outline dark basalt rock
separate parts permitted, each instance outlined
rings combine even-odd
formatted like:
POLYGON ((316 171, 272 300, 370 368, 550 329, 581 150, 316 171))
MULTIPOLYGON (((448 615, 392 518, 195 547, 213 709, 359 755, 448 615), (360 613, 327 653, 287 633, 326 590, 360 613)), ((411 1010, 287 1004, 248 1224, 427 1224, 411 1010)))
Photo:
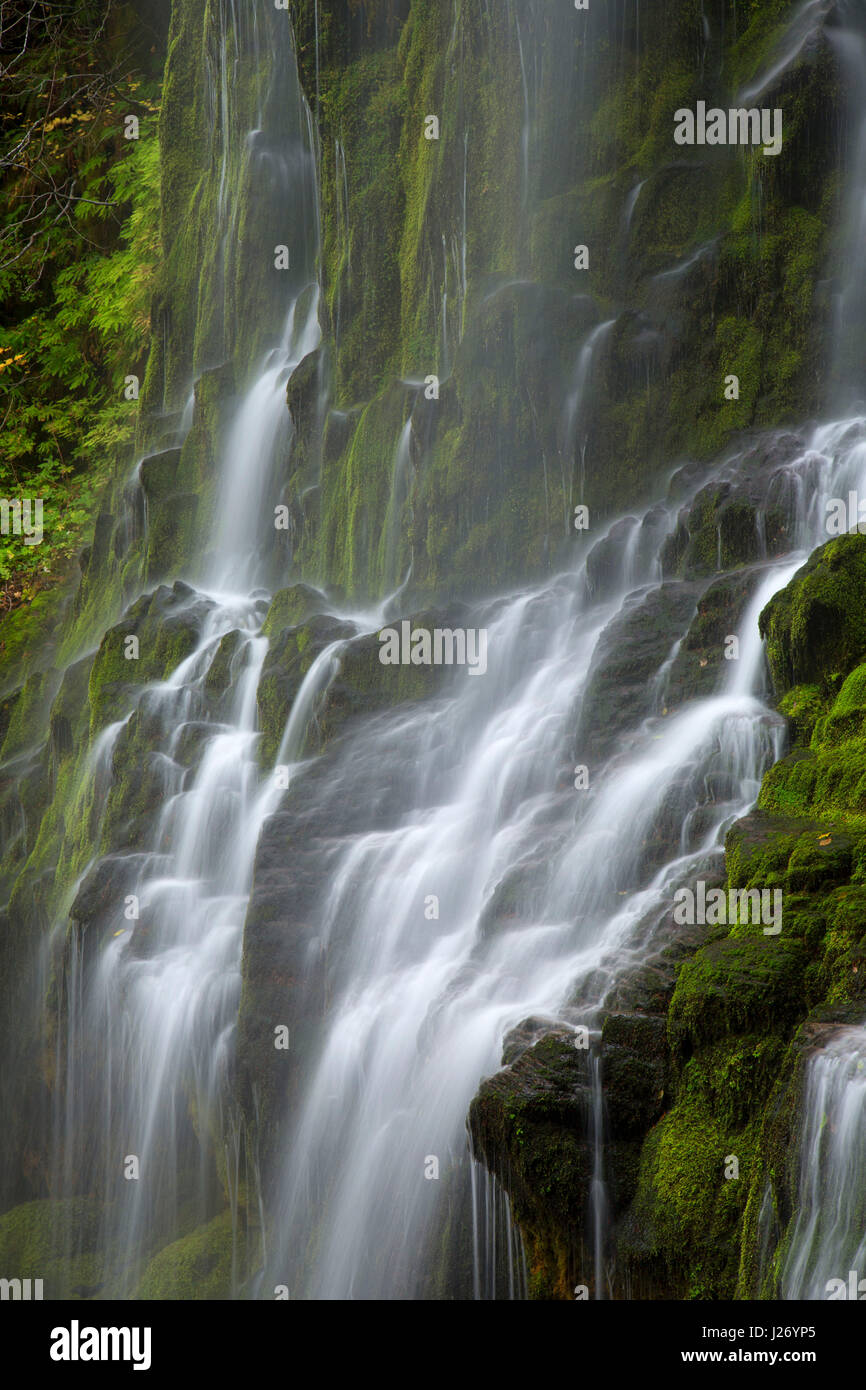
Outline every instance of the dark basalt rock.
POLYGON ((641 1140, 663 1112, 669 1100, 668 1092, 670 1071, 665 1017, 661 1015, 608 1015, 603 1028, 601 1058, 604 1096, 610 1137, 614 1139, 641 1140))
POLYGON ((687 628, 699 599, 700 588, 694 585, 666 584, 658 588, 633 594, 599 639, 584 695, 576 747, 577 762, 598 763, 614 751, 623 732, 634 728, 642 718, 656 712, 653 678, 687 628))
POLYGON ((758 567, 715 579, 697 600, 697 609, 679 648, 665 683, 664 704, 670 710, 691 699, 708 697, 717 689, 731 668, 731 663, 725 659, 725 645, 727 636, 738 633, 743 614, 750 600, 764 576, 764 569, 758 567))

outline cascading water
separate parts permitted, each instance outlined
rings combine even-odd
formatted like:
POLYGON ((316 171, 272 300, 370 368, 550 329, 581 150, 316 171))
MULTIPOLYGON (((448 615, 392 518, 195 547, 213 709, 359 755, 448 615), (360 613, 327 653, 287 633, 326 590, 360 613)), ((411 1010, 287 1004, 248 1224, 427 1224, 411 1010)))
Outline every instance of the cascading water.
MULTIPOLYGON (((489 670, 477 679, 458 669, 430 697, 365 719, 329 754, 328 777, 316 777, 305 736, 353 641, 375 634, 400 595, 368 613, 338 611, 319 593, 319 611, 345 629, 316 655, 300 683, 274 761, 287 780, 259 767, 256 694, 270 645, 262 630, 272 578, 273 500, 292 441, 285 384, 321 342, 313 149, 305 111, 284 182, 304 211, 306 251, 287 282, 282 337, 261 356, 224 436, 211 532, 192 585, 175 585, 177 603, 197 623, 196 645, 165 680, 143 688, 127 713, 101 730, 87 772, 98 794, 110 782, 113 760, 146 728, 148 765, 161 784, 161 803, 129 852, 100 862, 116 904, 96 942, 71 933, 57 1046, 55 1193, 72 1194, 83 1169, 107 1196, 100 1243, 106 1259, 100 1288, 130 1294, 149 1250, 214 1216, 223 1179, 237 1195, 244 1144, 249 1190, 260 1178, 229 1096, 244 925, 262 832, 273 813, 308 815, 321 869, 308 911, 310 977, 324 960, 327 986, 279 1147, 256 1275, 242 1290, 265 1298, 284 1284, 294 1299, 429 1297, 444 1244, 442 1203, 472 1227, 471 1278, 455 1285, 478 1298, 526 1297, 529 1273, 506 1195, 466 1144, 466 1113, 480 1079, 497 1071, 507 1035, 528 1018, 544 1018, 567 1031, 595 1026, 619 977, 653 945, 653 933, 678 884, 721 867, 724 831, 753 805, 764 770, 783 752, 783 721, 769 708, 757 614, 823 539, 827 499, 866 486, 866 419, 854 416, 825 425, 765 479, 764 506, 783 511, 792 551, 758 566, 738 628, 739 656, 712 693, 667 713, 666 692, 683 633, 661 651, 644 707, 595 761, 587 790, 574 784, 599 650, 620 619, 662 589, 663 553, 699 483, 659 502, 609 529, 620 573, 599 587, 586 560, 538 585, 474 605, 465 621, 488 632, 489 670), (672 807, 678 834, 654 860, 646 845, 672 807)), ((863 1258, 845 1214, 850 1192, 862 1192, 863 1036, 858 1029, 826 1047, 809 1071, 802 1203, 783 1278, 786 1297, 801 1297, 863 1258)), ((586 335, 559 410, 562 456, 577 459, 580 488, 586 483, 586 417, 598 355, 618 320, 607 319, 586 335)), ((586 1279, 598 1299, 609 1294, 602 1070, 592 1053, 592 1231, 586 1279)), ((396 588, 399 521, 410 491, 412 418, 396 440, 383 542, 386 582, 396 588)), ((468 138, 464 130, 460 241, 443 250, 442 356, 448 367, 448 263, 457 266, 461 312, 466 280, 468 138)), ((217 212, 225 231, 231 82, 226 47, 212 83, 223 144, 217 212)), ((525 104, 521 141, 524 201, 528 199, 533 124, 521 27, 517 27, 525 104)), ((350 207, 344 148, 338 145, 336 170, 341 226, 348 247, 350 207)), ((727 482, 745 461, 741 453, 704 476, 727 482)), ((712 243, 655 278, 685 274, 712 243)), ((628 194, 622 222, 627 232, 644 180, 628 194)), ((182 435, 194 422, 194 395, 181 416, 182 435)), ((68 925, 64 914, 51 941, 58 951, 68 925)))
MULTIPOLYGON (((317 936, 332 960, 329 989, 332 1001, 319 1052, 290 1131, 277 1245, 269 1273, 289 1283, 293 1296, 391 1298, 421 1293, 425 1249, 435 1227, 435 1204, 423 1171, 426 1156, 455 1168, 462 1162, 464 1116, 479 1076, 495 1070, 504 1034, 528 1016, 553 1017, 573 1025, 603 1003, 604 990, 578 1010, 568 1004, 577 983, 600 974, 609 981, 647 946, 646 921, 673 896, 674 885, 721 860, 723 833, 755 800, 763 772, 782 752, 782 723, 763 702, 766 675, 756 616, 803 561, 799 554, 761 575, 740 627, 740 653, 720 691, 665 719, 649 719, 624 738, 623 751, 594 775, 594 791, 576 814, 573 798, 551 798, 551 774, 568 762, 574 715, 599 638, 632 589, 606 605, 588 602, 577 574, 474 613, 473 622, 489 628, 490 673, 484 682, 459 677, 438 704, 399 714, 366 732, 316 795, 354 802, 362 786, 374 802, 385 785, 398 786, 406 807, 387 828, 367 831, 353 824, 316 906, 317 936), (683 824, 696 793, 718 767, 726 771, 732 790, 681 848, 680 856, 642 884, 642 844, 672 789, 681 786, 683 824), (520 930, 490 930, 491 909, 511 870, 525 863, 541 864, 528 899, 516 907, 520 930), (423 907, 432 894, 438 915, 428 921, 423 907)), ((816 432, 811 446, 768 485, 770 492, 820 466, 823 487, 834 490, 862 458, 863 420, 816 432)), ((804 506, 790 515, 791 533, 806 538, 812 495, 792 489, 804 506)), ((652 584, 658 570, 655 552, 647 560, 644 584, 652 584)), ((603 1211, 602 1175, 598 1171, 597 1211, 603 1211)), ((599 1228, 595 1260, 601 1269, 603 1239, 599 1228)), ((817 526, 808 545, 823 539, 817 526)))
MULTIPOLYGON (((866 308, 866 275, 863 268, 862 248, 866 234, 866 16, 856 0, 842 0, 837 9, 837 25, 827 28, 847 76, 848 90, 848 124, 852 134, 840 253, 843 270, 837 287, 834 344, 833 378, 837 404, 849 409, 853 401, 861 405, 866 395, 866 378, 863 371, 862 348, 862 325, 866 308)), ((806 5, 803 16, 814 15, 814 7, 806 5)))
POLYGON ((866 1277, 866 1060, 866 1028, 842 1029, 810 1059, 804 1102, 804 1129, 801 1142, 799 1188, 800 1200, 780 1278, 782 1296, 787 1299, 863 1298, 866 1277), (851 1271, 855 1272, 853 1293, 850 1278, 851 1271))
MULTIPOLYGON (((259 633, 269 605, 264 589, 272 559, 275 483, 292 445, 284 388, 296 367, 319 344, 318 287, 312 277, 316 235, 315 163, 296 76, 296 125, 278 150, 273 132, 259 128, 246 133, 233 120, 229 49, 238 55, 249 35, 230 27, 223 7, 217 103, 220 167, 216 217, 227 237, 233 217, 226 171, 239 157, 252 190, 282 201, 285 225, 297 224, 296 259, 286 279, 284 328, 280 342, 266 352, 224 438, 210 545, 205 549, 198 588, 175 584, 175 619, 189 618, 197 635, 193 650, 165 681, 142 689, 128 715, 105 728, 94 747, 87 774, 98 791, 123 744, 134 747, 138 729, 149 729, 147 764, 159 782, 160 810, 135 850, 88 866, 79 882, 86 894, 94 873, 118 892, 115 909, 106 912, 99 944, 74 933, 64 948, 65 916, 59 919, 48 951, 65 950, 64 1026, 58 1033, 57 1073, 65 1078, 56 1101, 54 1189, 58 1196, 75 1192, 83 1170, 108 1194, 99 1243, 104 1257, 98 1289, 125 1296, 133 1291, 148 1249, 219 1209, 219 1134, 237 1130, 225 1089, 239 996, 242 935, 258 833, 282 794, 273 777, 264 781, 257 761, 258 727, 256 694, 269 642, 259 633)), ((322 660, 311 669, 296 699, 297 720, 286 729, 279 756, 290 765, 298 758, 311 702, 336 667, 322 660)), ((193 426, 196 392, 192 392, 180 419, 180 443, 193 426)), ((260 84, 255 115, 262 122, 263 96, 260 84)))
POLYGON ((318 292, 315 284, 305 287, 292 304, 281 345, 269 353, 254 384, 242 402, 226 442, 224 465, 216 514, 218 519, 210 581, 218 588, 244 591, 263 578, 261 538, 273 524, 273 477, 275 465, 281 463, 280 451, 287 452, 290 442, 290 421, 286 410, 285 385, 300 362, 318 346, 321 336, 318 318, 318 292))

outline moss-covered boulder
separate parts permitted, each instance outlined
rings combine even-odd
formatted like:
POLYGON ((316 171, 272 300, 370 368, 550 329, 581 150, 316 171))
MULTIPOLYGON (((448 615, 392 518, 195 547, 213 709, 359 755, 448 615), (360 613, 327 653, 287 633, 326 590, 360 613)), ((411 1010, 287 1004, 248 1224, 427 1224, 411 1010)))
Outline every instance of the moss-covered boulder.
POLYGON ((129 713, 137 689, 151 681, 164 681, 195 649, 202 632, 204 619, 214 605, 186 584, 177 581, 171 588, 163 585, 137 600, 119 623, 105 633, 90 672, 89 695, 91 711, 91 732, 96 732, 106 724, 129 713))
POLYGON ((757 936, 746 938, 727 938, 709 943, 683 964, 671 1003, 668 1019, 669 1036, 675 1057, 686 1058, 705 1044, 733 1034, 785 1032, 802 1011, 802 987, 806 961, 801 943, 780 937, 757 936))
POLYGON ((233 1256, 233 1229, 231 1212, 226 1211, 158 1252, 147 1265, 134 1297, 139 1300, 205 1301, 226 1300, 232 1296, 233 1256))
POLYGON ((592 1094, 588 1051, 575 1048, 573 1036, 553 1032, 522 1053, 512 1065, 483 1082, 470 1108, 469 1123, 475 1151, 506 1186, 514 1215, 527 1241, 531 1297, 568 1298, 576 1273, 587 1275, 581 1282, 591 1282, 591 1260, 584 1239, 587 1200, 593 1173, 592 1094))
POLYGON ((43 1298, 47 1300, 79 1300, 99 1297, 104 1285, 105 1267, 111 1253, 105 1249, 103 1237, 104 1207, 97 1199, 79 1197, 55 1201, 46 1199, 24 1203, 0 1216, 0 1264, 4 1278, 39 1279, 43 1280, 43 1298))
POLYGON ((832 690, 866 655, 866 612, 862 600, 866 587, 866 537, 854 532, 837 538, 817 549, 784 590, 774 596, 760 616, 760 631, 765 640, 776 692, 782 697, 794 687, 818 683, 832 690))

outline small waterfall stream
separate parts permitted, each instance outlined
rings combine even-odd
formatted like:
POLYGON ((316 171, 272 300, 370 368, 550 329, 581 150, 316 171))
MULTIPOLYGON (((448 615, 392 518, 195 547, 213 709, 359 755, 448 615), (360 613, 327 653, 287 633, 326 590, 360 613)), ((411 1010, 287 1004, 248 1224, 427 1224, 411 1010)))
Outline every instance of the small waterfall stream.
POLYGON ((781 1273, 781 1295, 787 1299, 863 1298, 866 1294, 866 1028, 850 1028, 839 1031, 809 1062, 804 1107, 804 1127, 800 1152, 799 1205, 781 1273))

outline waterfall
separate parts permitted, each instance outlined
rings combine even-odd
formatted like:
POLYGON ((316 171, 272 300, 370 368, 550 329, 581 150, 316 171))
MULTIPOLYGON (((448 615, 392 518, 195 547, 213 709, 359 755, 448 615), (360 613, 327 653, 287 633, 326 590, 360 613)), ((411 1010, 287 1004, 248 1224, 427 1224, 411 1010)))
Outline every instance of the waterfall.
MULTIPOLYGON (((569 797, 551 801, 550 773, 567 761, 575 706, 587 681, 597 642, 636 586, 658 583, 655 551, 618 597, 603 603, 587 600, 577 572, 474 612, 472 621, 489 628, 490 679, 475 682, 457 674, 440 701, 395 713, 369 729, 332 769, 330 781, 297 793, 305 804, 314 796, 325 821, 329 803, 379 799, 383 787, 399 788, 403 807, 380 828, 350 821, 315 906, 317 939, 330 961, 330 1011, 300 1103, 290 1122, 275 1247, 267 1278, 289 1283, 294 1298, 398 1298, 423 1294, 424 1252, 436 1235, 435 1184, 424 1179, 424 1161, 432 1155, 455 1182, 463 1163, 463 1119, 479 1076, 496 1069, 503 1036, 527 1016, 553 1017, 574 1024, 604 1002, 604 987, 575 1009, 576 981, 612 980, 648 946, 646 923, 689 875, 721 860, 724 830, 753 805, 763 772, 782 752, 782 724, 765 703, 767 686, 756 615, 803 561, 803 553, 766 567, 740 624, 740 654, 719 691, 666 718, 650 718, 627 734, 628 759, 615 754, 594 776, 595 789, 580 810, 569 797), (686 831, 678 855, 644 883, 641 845, 675 787, 686 831), (527 897, 517 897, 514 927, 492 925, 497 894, 521 864, 536 865, 527 897), (689 835, 689 810, 712 769, 724 769, 732 790, 689 835), (435 920, 427 920, 423 906, 432 893, 438 902, 435 920)), ((863 463, 864 421, 817 430, 783 477, 809 476, 819 456, 826 488, 863 463)), ((600 1157, 595 1181, 596 1263, 601 1271, 604 1186, 600 1157)), ((476 1285, 484 1288, 490 1250, 479 1253, 476 1285)), ((791 513, 791 532, 802 536, 806 518, 791 513)), ((676 525, 672 506, 658 546, 676 525)), ((789 488, 808 512, 812 499, 789 488)))
POLYGON ((848 127, 851 132, 845 205, 839 250, 840 268, 836 292, 833 379, 838 403, 847 408, 854 402, 862 406, 866 393, 862 356, 862 327, 866 306, 866 274, 863 267, 862 249, 866 232, 866 16, 856 0, 842 0, 838 7, 838 26, 828 27, 827 32, 838 53, 848 83, 848 127))
POLYGON ((411 415, 402 429, 396 448, 392 468, 391 488, 386 521, 384 545, 386 583, 391 587, 397 587, 400 577, 397 573, 397 551, 402 511, 409 495, 410 481, 412 422, 411 415))
POLYGON ((565 457, 571 461, 576 449, 580 460, 578 472, 578 495, 583 496, 586 479, 586 450, 587 436, 583 418, 588 393, 590 386, 597 353, 615 325, 615 320, 611 319, 598 324, 588 335, 578 354, 573 377, 573 383, 565 402, 562 431, 563 443, 562 450, 565 457), (582 435, 578 432, 584 424, 582 435))
MULTIPOLYGON (((165 680, 136 688, 126 714, 97 735, 84 776, 104 798, 118 760, 142 759, 157 804, 141 807, 132 849, 89 862, 78 881, 79 896, 57 920, 48 948, 63 959, 56 1065, 63 1082, 55 1095, 53 1192, 60 1199, 80 1191, 82 1172, 105 1197, 99 1241, 102 1259, 99 1287, 117 1296, 133 1295, 149 1252, 222 1210, 224 1185, 234 1192, 234 1268, 242 1266, 236 1195, 242 1180, 253 1205, 258 1177, 230 1092, 229 1079, 241 983, 242 938, 258 837, 284 790, 269 769, 259 768, 257 693, 269 644, 260 631, 268 609, 276 499, 293 440, 285 384, 321 340, 315 254, 318 239, 315 159, 296 72, 287 63, 287 42, 268 58, 271 80, 255 82, 254 129, 245 130, 235 110, 236 65, 247 38, 259 55, 258 28, 245 37, 224 5, 219 8, 220 44, 215 112, 219 160, 216 213, 223 244, 238 216, 228 171, 240 168, 251 198, 261 198, 285 233, 294 229, 292 264, 282 283, 282 334, 253 368, 221 441, 211 530, 190 579, 171 590, 172 621, 187 621, 195 635, 192 649, 165 680), (93 892, 108 894, 97 933, 77 925, 93 892)), ((313 703, 337 671, 336 642, 310 668, 300 686, 278 753, 278 763, 295 767, 313 703)), ((179 443, 189 437, 198 409, 197 387, 188 395, 180 421, 179 443)), ((221 251, 218 265, 226 327, 228 322, 227 254, 221 251)), ((232 332, 241 353, 261 326, 247 323, 248 336, 232 332)), ((274 255, 266 223, 259 234, 265 256, 274 255)))
MULTIPOLYGON (((628 762, 614 757, 582 813, 569 802, 550 806, 550 773, 567 759, 572 714, 589 671, 597 641, 627 595, 603 606, 586 602, 576 574, 476 613, 473 620, 489 628, 490 681, 455 678, 441 702, 397 713, 368 730, 322 784, 298 796, 355 801, 360 787, 375 801, 382 785, 400 785, 406 808, 382 828, 348 827, 345 848, 334 856, 315 911, 319 944, 332 961, 329 1016, 301 1103, 291 1122, 278 1225, 281 1237, 269 1272, 298 1296, 383 1298, 418 1295, 424 1249, 436 1226, 432 1187, 424 1178, 425 1156, 454 1171, 461 1165, 463 1118, 478 1076, 495 1069, 504 1033, 529 1015, 577 1018, 568 1001, 576 982, 639 950, 649 907, 669 900, 673 880, 721 855, 722 830, 754 802, 762 772, 781 753, 780 724, 767 709, 757 613, 797 567, 798 560, 769 568, 742 622, 740 657, 722 692, 630 732, 628 762), (686 774, 691 789, 719 764, 735 779, 731 800, 715 807, 715 819, 646 888, 640 882, 640 844, 674 785, 686 774), (547 865, 518 909, 519 931, 487 926, 495 897, 515 865, 547 865), (432 893, 438 914, 428 921, 423 906, 432 893)), ((642 582, 653 583, 655 555, 642 582)))
MULTIPOLYGON (((700 489, 750 476, 752 441, 683 474, 628 514, 608 518, 557 572, 457 606, 462 624, 487 634, 488 670, 477 679, 457 665, 420 697, 365 706, 321 752, 312 753, 311 729, 360 651, 384 686, 398 674, 377 661, 376 638, 386 618, 413 618, 405 573, 406 525, 423 446, 415 407, 395 417, 387 504, 373 538, 385 593, 353 604, 323 588, 309 589, 321 644, 305 663, 271 759, 265 760, 257 699, 275 638, 265 622, 274 592, 289 580, 273 527, 298 447, 285 389, 319 349, 332 308, 342 334, 340 285, 330 305, 321 276, 316 132, 289 54, 275 56, 269 91, 257 85, 250 130, 239 128, 230 55, 265 52, 257 27, 246 40, 221 4, 219 65, 208 57, 214 127, 217 265, 225 317, 220 338, 235 383, 207 483, 205 536, 182 577, 146 596, 194 637, 167 677, 117 693, 124 706, 95 731, 83 777, 99 817, 115 807, 117 769, 140 765, 121 850, 94 854, 50 930, 39 986, 61 962, 53 990, 52 1198, 100 1193, 100 1296, 132 1297, 152 1254, 230 1208, 233 1295, 266 1299, 285 1286, 292 1299, 528 1298, 532 1286, 517 1207, 467 1138, 466 1116, 480 1081, 501 1069, 505 1040, 529 1019, 593 1032, 588 1064, 590 1174, 584 1282, 596 1300, 612 1295, 604 1080, 597 1030, 619 982, 660 943, 660 925, 678 885, 723 867, 725 831, 753 807, 765 772, 784 753, 785 723, 772 707, 758 615, 824 539, 827 500, 866 487, 866 417, 853 412, 811 428, 796 448, 789 442, 758 480, 760 526, 771 507, 783 515, 790 550, 749 566, 734 649, 712 688, 678 705, 667 694, 691 617, 675 620, 632 712, 609 709, 594 683, 607 645, 664 590, 692 615, 702 587, 671 576, 664 559, 700 489), (284 891, 280 929, 296 950, 297 978, 279 980, 302 1045, 267 1135, 257 1129, 258 1094, 238 1100, 235 1071, 245 949, 254 933, 253 896, 268 834, 293 867, 315 861, 314 882, 284 891), (256 233, 256 252, 269 257, 277 226, 293 230, 291 268, 260 326, 232 284, 233 168, 275 200, 276 217, 256 233), (288 84, 289 135, 266 128, 279 83, 288 84)), ((786 1298, 819 1297, 828 1280, 864 1266, 866 1032, 853 1027, 830 1040, 808 1065, 798 1207, 780 1280, 786 1298)), ((594 384, 624 308, 611 305, 583 335, 552 408, 562 464, 583 498, 594 384)), ((451 247, 442 231, 443 283, 433 313, 441 376, 455 369, 467 305, 469 131, 461 127, 461 186, 451 247), (459 304, 459 332, 448 339, 449 263, 459 304)), ((521 217, 532 200, 544 83, 516 19, 523 110, 519 139, 521 217)), ((203 410, 202 374, 225 367, 199 346, 176 413, 183 442, 203 410)), ((350 235, 346 149, 334 142, 336 227, 348 262, 350 235)), ((669 289, 716 248, 713 239, 653 278, 669 289)), ((817 0, 809 0, 778 63, 792 63, 811 32, 817 0)), ((859 143, 847 226, 856 240, 865 208, 859 143)), ((862 41, 852 19, 835 38, 860 73, 862 41)), ((625 243, 645 178, 630 189, 617 224, 625 243)), ((323 77, 319 5, 314 7, 316 117, 323 77)), ((713 40, 701 6, 703 52, 713 40)))
POLYGON ((804 1124, 800 1145, 799 1201, 781 1273, 782 1296, 789 1299, 863 1298, 866 1282, 866 1028, 843 1029, 813 1055, 809 1063, 804 1098, 804 1124), (850 1272, 854 1271, 854 1292, 850 1289, 850 1272))
POLYGON ((285 386, 298 364, 317 347, 321 338, 318 315, 318 287, 314 284, 305 287, 292 303, 281 345, 267 354, 254 384, 241 403, 226 441, 217 512, 217 530, 209 580, 218 588, 235 590, 251 588, 268 577, 263 571, 261 538, 273 529, 274 470, 284 462, 281 456, 290 447, 290 421, 286 407, 285 386))

